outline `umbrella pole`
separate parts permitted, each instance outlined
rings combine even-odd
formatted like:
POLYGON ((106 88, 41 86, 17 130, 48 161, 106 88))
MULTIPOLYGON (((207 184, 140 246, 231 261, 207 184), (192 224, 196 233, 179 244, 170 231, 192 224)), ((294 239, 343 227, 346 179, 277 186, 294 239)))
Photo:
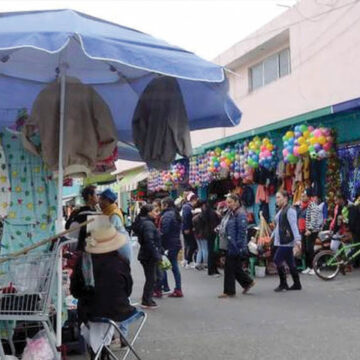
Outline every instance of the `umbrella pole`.
MULTIPOLYGON (((66 78, 65 67, 61 65, 60 80, 60 114, 59 149, 58 181, 58 203, 57 228, 57 232, 61 232, 63 227, 62 196, 63 198, 63 183, 64 177, 63 158, 64 136, 65 105, 66 85, 66 78)), ((60 250, 58 254, 57 265, 57 310, 56 314, 57 318, 56 325, 56 344, 59 348, 62 344, 62 301, 63 303, 62 295, 62 253, 60 250)))

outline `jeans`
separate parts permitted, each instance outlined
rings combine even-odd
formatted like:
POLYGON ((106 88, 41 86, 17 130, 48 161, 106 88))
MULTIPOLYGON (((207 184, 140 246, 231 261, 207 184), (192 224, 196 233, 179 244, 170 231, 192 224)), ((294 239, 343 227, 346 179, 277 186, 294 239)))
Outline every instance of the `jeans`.
POLYGON ((153 295, 156 277, 156 273, 157 263, 156 261, 151 260, 149 261, 141 261, 142 266, 143 266, 145 277, 145 282, 143 291, 142 302, 145 305, 150 305, 153 299, 152 300, 153 295))
POLYGON ((197 253, 196 262, 197 264, 208 263, 208 247, 207 240, 205 239, 197 239, 198 252, 197 253))
POLYGON ((214 250, 215 244, 216 235, 214 234, 212 234, 207 241, 208 253, 208 275, 218 274, 219 272, 216 265, 217 255, 214 250))
POLYGON ((285 262, 288 266, 291 272, 293 271, 296 272, 295 257, 294 259, 293 251, 293 247, 279 246, 276 251, 274 258, 274 261, 277 267, 278 268, 282 267, 283 263, 285 262))
POLYGON ((197 248, 197 246, 195 238, 193 232, 188 233, 190 234, 182 234, 184 235, 185 251, 185 259, 189 265, 193 260, 193 256, 197 248))
MULTIPOLYGON (((172 271, 174 276, 175 282, 175 289, 177 290, 181 290, 181 276, 178 264, 178 260, 177 259, 180 249, 173 249, 168 251, 168 258, 171 263, 172 267, 172 271)), ((164 272, 164 276, 163 285, 167 284, 167 276, 166 272, 164 272)))
POLYGON ((243 259, 239 256, 226 255, 225 263, 224 276, 224 294, 231 295, 236 295, 236 284, 235 280, 237 280, 242 287, 246 288, 253 283, 253 279, 243 270, 243 259))

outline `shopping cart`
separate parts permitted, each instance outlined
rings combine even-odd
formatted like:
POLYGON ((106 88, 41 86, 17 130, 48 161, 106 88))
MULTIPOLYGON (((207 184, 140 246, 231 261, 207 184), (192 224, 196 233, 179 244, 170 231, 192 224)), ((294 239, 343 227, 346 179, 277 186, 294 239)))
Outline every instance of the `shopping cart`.
MULTIPOLYGON (((60 355, 57 350, 55 336, 50 319, 51 303, 51 291, 53 288, 55 278, 57 261, 57 245, 52 251, 41 253, 29 253, 21 256, 13 255, 8 255, 0 256, 0 321, 5 321, 6 325, 10 320, 26 322, 37 322, 41 323, 46 333, 49 344, 54 354, 54 359, 60 359, 60 355)), ((11 329, 8 329, 10 349, 14 352, 14 347, 11 337, 11 329)), ((1 341, 0 343, 0 354, 1 360, 5 360, 5 354, 1 341)))

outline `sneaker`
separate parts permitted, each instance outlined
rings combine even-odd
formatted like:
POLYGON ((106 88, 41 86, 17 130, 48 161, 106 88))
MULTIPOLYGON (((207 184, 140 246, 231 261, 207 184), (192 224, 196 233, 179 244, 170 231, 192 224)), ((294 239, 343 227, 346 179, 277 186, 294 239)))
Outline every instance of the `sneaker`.
POLYGON ((190 264, 186 264, 184 268, 187 270, 191 269, 192 268, 190 264))
POLYGON ((163 294, 161 290, 157 290, 153 292, 153 297, 156 298, 162 298, 163 294))
POLYGON ((182 298, 184 296, 181 290, 179 290, 175 289, 173 293, 172 293, 167 297, 172 298, 182 298))
POLYGON ((311 270, 310 268, 306 268, 306 269, 302 271, 302 274, 309 274, 311 270))
POLYGON ((217 278, 221 277, 221 274, 220 273, 217 273, 213 274, 208 275, 213 278, 217 278))
POLYGON ((191 269, 195 269, 196 268, 196 264, 195 263, 191 263, 190 266, 191 269))
POLYGON ((149 303, 142 303, 140 306, 141 308, 146 309, 154 309, 158 308, 158 306, 153 300, 152 302, 148 304, 149 303))
POLYGON ((223 293, 224 294, 219 295, 218 297, 219 299, 234 298, 236 295, 235 294, 231 295, 223 293))
POLYGON ((307 273, 310 275, 315 275, 315 273, 314 269, 312 269, 307 273))
POLYGON ((195 265, 195 269, 199 270, 200 271, 204 270, 204 267, 201 265, 195 265))

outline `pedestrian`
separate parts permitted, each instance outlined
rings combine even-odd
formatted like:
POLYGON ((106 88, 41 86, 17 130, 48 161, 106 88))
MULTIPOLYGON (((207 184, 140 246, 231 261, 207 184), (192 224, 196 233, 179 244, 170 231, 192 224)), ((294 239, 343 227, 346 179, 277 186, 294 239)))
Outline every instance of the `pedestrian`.
POLYGON ((341 230, 342 230, 344 222, 343 215, 343 211, 347 204, 347 201, 344 195, 340 193, 337 193, 335 197, 335 203, 334 214, 330 224, 330 230, 335 233, 337 233, 341 230))
POLYGON ((122 212, 116 204, 117 196, 111 189, 107 189, 101 193, 99 199, 99 204, 103 214, 108 216, 111 224, 115 227, 117 231, 125 236, 127 240, 126 243, 119 251, 121 255, 128 259, 131 264, 132 258, 132 251, 130 241, 130 237, 125 227, 125 220, 122 212))
MULTIPOLYGON (((126 244, 127 239, 112 226, 106 228, 102 228, 92 231, 90 238, 87 239, 87 244, 83 253, 78 259, 71 277, 70 291, 73 296, 78 299, 78 304, 77 308, 79 324, 85 323, 90 329, 90 335, 93 330, 91 320, 94 318, 107 318, 119 323, 121 329, 125 334, 128 329, 121 324, 125 321, 128 322, 137 314, 137 310, 130 303, 129 298, 132 291, 133 281, 130 272, 130 264, 128 260, 119 254, 119 249, 126 244)), ((98 334, 101 342, 104 334, 98 334)), ((92 359, 95 355, 92 351, 92 359)))
POLYGON ((220 218, 217 214, 211 207, 209 203, 205 201, 200 202, 201 213, 195 216, 193 220, 195 236, 198 244, 197 263, 197 268, 200 270, 206 267, 208 268, 208 275, 218 275, 220 274, 216 266, 216 255, 214 251, 216 234, 215 230, 220 222, 220 218))
POLYGON ((198 200, 197 196, 191 191, 187 196, 187 202, 183 205, 182 212, 182 229, 184 237, 185 247, 185 257, 186 263, 185 268, 188 269, 196 266, 194 264, 192 267, 193 259, 194 255, 197 249, 196 240, 193 231, 193 211, 197 204, 198 200))
MULTIPOLYGON (((181 248, 180 234, 181 232, 181 217, 178 211, 175 206, 174 201, 169 197, 162 200, 162 215, 160 223, 160 229, 162 241, 162 246, 165 250, 170 261, 172 266, 172 270, 175 282, 175 288, 173 292, 168 296, 172 298, 183 297, 182 287, 181 282, 181 276, 178 263, 178 255, 181 248)), ((167 278, 166 272, 164 272, 164 276, 167 278)), ((166 282, 167 285, 167 279, 166 282)))
POLYGON ((247 216, 244 209, 241 205, 238 195, 234 194, 227 195, 226 201, 229 213, 229 216, 225 217, 226 224, 222 223, 221 227, 225 232, 225 237, 227 240, 227 250, 225 259, 224 278, 224 292, 218 298, 223 298, 234 297, 236 293, 236 284, 235 280, 237 280, 243 289, 243 294, 245 294, 255 285, 255 281, 243 270, 243 262, 248 258, 247 237, 247 216))
POLYGON ((273 291, 280 292, 290 290, 302 290, 299 274, 296 268, 294 254, 294 247, 301 248, 301 238, 298 227, 296 210, 289 205, 289 194, 285 191, 279 191, 276 195, 276 203, 279 209, 279 210, 275 218, 275 223, 276 225, 273 234, 275 239, 274 244, 277 248, 274 258, 280 280, 280 285, 273 291), (286 277, 286 270, 284 263, 288 265, 294 284, 289 288, 286 277))
MULTIPOLYGON (((98 197, 96 191, 96 186, 91 185, 86 187, 82 191, 82 197, 85 205, 73 211, 70 216, 66 223, 65 227, 67 230, 80 224, 86 221, 89 215, 95 215, 100 213, 97 208, 98 202, 98 197)), ((78 242, 77 245, 76 250, 80 251, 84 251, 86 243, 87 227, 83 226, 78 232, 74 232, 69 235, 72 237, 77 238, 78 242)))
POLYGON ((152 203, 152 204, 154 208, 153 212, 155 216, 155 219, 154 219, 156 227, 159 228, 160 224, 161 212, 161 199, 155 199, 152 203))
POLYGON ((153 296, 156 279, 156 270, 162 257, 161 242, 159 230, 156 227, 154 222, 156 216, 153 205, 148 204, 142 206, 139 214, 134 222, 133 229, 138 238, 138 240, 140 247, 138 258, 144 270, 145 278, 141 307, 146 308, 153 309, 158 307, 156 303, 153 299, 153 296))
POLYGON ((305 223, 305 231, 304 236, 303 249, 305 257, 306 265, 306 269, 301 273, 304 274, 315 275, 315 272, 313 268, 314 248, 315 244, 318 234, 322 227, 323 218, 319 207, 312 197, 312 189, 306 189, 302 196, 302 202, 308 205, 306 206, 305 223))

